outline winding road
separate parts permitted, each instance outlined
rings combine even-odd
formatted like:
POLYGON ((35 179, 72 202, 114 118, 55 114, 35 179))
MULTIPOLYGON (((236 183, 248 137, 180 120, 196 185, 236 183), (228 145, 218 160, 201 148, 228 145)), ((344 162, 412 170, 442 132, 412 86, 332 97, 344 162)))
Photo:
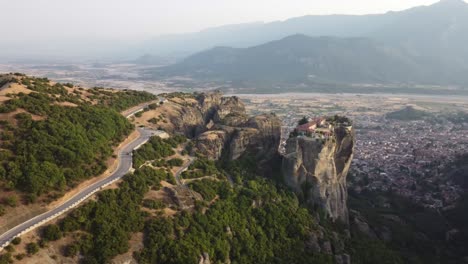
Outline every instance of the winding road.
MULTIPOLYGON (((117 169, 110 176, 87 187, 71 198, 62 204, 51 210, 28 220, 0 235, 0 251, 10 243, 14 238, 22 235, 65 213, 66 212, 75 207, 88 198, 105 187, 120 179, 129 172, 132 167, 132 152, 148 141, 151 137, 157 133, 157 131, 141 128, 137 128, 140 134, 139 137, 125 146, 120 151, 118 156, 119 164, 117 169)), ((135 109, 131 114, 141 111, 141 109, 135 109)), ((143 109, 146 106, 142 106, 143 109)))

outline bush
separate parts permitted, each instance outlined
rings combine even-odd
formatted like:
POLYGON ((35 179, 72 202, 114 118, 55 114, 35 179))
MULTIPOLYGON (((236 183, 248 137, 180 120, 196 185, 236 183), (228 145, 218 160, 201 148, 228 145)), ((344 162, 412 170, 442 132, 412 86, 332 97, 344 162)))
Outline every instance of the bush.
POLYGON ((158 106, 158 104, 156 103, 151 103, 153 104, 149 104, 148 107, 150 110, 153 110, 157 108, 158 106))
POLYGON ((206 179, 204 180, 196 181, 192 182, 189 186, 195 191, 201 194, 206 201, 210 201, 214 199, 218 192, 218 188, 219 188, 221 183, 216 181, 206 179))
POLYGON ((16 196, 10 196, 6 198, 5 197, 4 202, 5 204, 12 207, 16 207, 17 205, 18 200, 16 196))
POLYGON ((19 245, 21 242, 21 238, 19 237, 15 237, 12 241, 11 243, 15 245, 19 245))
POLYGON ((179 158, 176 158, 172 159, 168 161, 167 162, 168 165, 172 167, 179 167, 183 165, 183 160, 179 158))
POLYGON ((166 207, 164 203, 163 202, 159 200, 155 200, 145 199, 143 202, 143 206, 150 209, 162 209, 166 207))
POLYGON ((36 243, 32 242, 26 245, 26 250, 29 255, 33 255, 37 253, 39 251, 39 247, 36 243))
POLYGON ((13 262, 13 260, 11 255, 12 254, 8 252, 2 255, 0 255, 0 264, 8 264, 13 262))
POLYGON ((150 139, 148 143, 144 144, 139 150, 134 151, 133 157, 134 167, 138 168, 146 161, 158 159, 168 157, 175 154, 174 150, 173 150, 171 145, 164 140, 156 136, 155 136, 150 139))
POLYGON ((189 168, 189 170, 182 173, 182 177, 186 179, 192 179, 199 178, 205 176, 207 176, 220 175, 221 173, 216 166, 215 162, 207 159, 206 158, 198 157, 192 164, 189 168))
POLYGON ((42 234, 42 238, 47 241, 55 241, 61 238, 62 237, 62 233, 58 225, 52 224, 45 227, 42 234))
POLYGON ((79 245, 75 243, 67 246, 66 247, 64 251, 64 255, 67 257, 75 257, 79 252, 79 245))
POLYGON ((4 248, 7 252, 11 252, 10 253, 15 251, 15 247, 14 249, 13 245, 10 244, 8 245, 4 248))

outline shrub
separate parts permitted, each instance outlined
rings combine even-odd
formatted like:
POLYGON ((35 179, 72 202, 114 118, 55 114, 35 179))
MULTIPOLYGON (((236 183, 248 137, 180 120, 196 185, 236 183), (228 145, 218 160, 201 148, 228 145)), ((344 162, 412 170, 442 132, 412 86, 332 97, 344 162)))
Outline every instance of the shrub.
POLYGON ((62 233, 58 225, 52 224, 45 227, 42 234, 42 238, 47 241, 55 241, 61 238, 62 237, 62 233))
POLYGON ((7 252, 11 252, 10 253, 15 251, 15 247, 14 249, 13 245, 9 244, 11 245, 9 245, 4 248, 7 252))
POLYGON ((18 260, 22 260, 26 255, 23 253, 15 255, 15 258, 18 260))
POLYGON ((67 246, 66 247, 64 251, 64 255, 67 257, 73 257, 77 255, 79 251, 79 246, 76 244, 71 244, 67 246))
POLYGON ((5 197, 4 202, 5 204, 12 207, 16 207, 17 205, 18 200, 16 196, 10 196, 6 198, 5 197))
POLYGON ((172 159, 168 161, 167 162, 169 166, 174 167, 179 167, 183 165, 183 160, 179 158, 176 158, 172 159))
POLYGON ((162 209, 166 207, 164 203, 163 202, 159 200, 154 200, 147 199, 143 200, 143 206, 150 209, 162 209))
POLYGON ((37 253, 39 251, 39 247, 38 244, 37 244, 33 242, 26 244, 26 250, 29 255, 33 255, 37 253))
POLYGON ((11 243, 15 245, 19 245, 21 242, 21 238, 19 237, 15 237, 12 241, 11 243))
POLYGON ((156 103, 151 103, 153 104, 149 104, 148 107, 150 110, 153 110, 157 108, 158 106, 158 104, 156 103))

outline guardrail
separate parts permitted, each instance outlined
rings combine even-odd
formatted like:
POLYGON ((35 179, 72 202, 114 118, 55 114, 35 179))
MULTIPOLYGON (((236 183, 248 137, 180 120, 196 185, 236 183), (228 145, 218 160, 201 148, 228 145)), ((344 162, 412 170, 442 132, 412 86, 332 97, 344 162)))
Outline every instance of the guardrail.
MULTIPOLYGON (((80 199, 69 206, 49 216, 33 225, 26 228, 15 235, 5 240, 0 241, 0 253, 7 246, 11 243, 14 238, 19 237, 33 230, 54 219, 77 206, 85 200, 99 191, 108 186, 121 179, 127 173, 123 173, 123 174, 109 181, 104 183, 100 186, 92 190, 85 195, 80 199)), ((51 212, 46 212, 31 219, 25 222, 32 221, 37 218, 43 217, 51 212)), ((137 149, 146 143, 150 139, 147 139, 133 149, 137 149)), ((135 113, 143 111, 142 108, 141 110, 134 112, 128 116, 134 115, 135 113)), ((122 150, 117 154, 122 158, 122 150)), ((132 166, 132 161, 130 161, 131 166, 127 172, 131 170, 132 166)), ((118 167, 116 171, 117 172, 119 167, 118 167)), ((62 203, 59 207, 63 205, 62 203)))
MULTIPOLYGON (((122 175, 111 180, 105 183, 99 187, 94 189, 88 193, 80 199, 74 203, 60 211, 50 216, 31 226, 25 229, 16 235, 5 241, 0 241, 2 243, 0 246, 0 252, 7 246, 9 245, 14 238, 19 237, 33 230, 54 219, 68 211, 76 207, 91 196, 108 186, 121 179, 125 174, 122 175)), ((130 170, 132 166, 130 166, 129 172, 130 170)), ((40 215, 36 217, 39 217, 43 215, 40 215)))
POLYGON ((127 115, 126 118, 129 118, 133 116, 137 113, 145 111, 143 110, 145 109, 141 109, 139 110, 134 112, 127 115))

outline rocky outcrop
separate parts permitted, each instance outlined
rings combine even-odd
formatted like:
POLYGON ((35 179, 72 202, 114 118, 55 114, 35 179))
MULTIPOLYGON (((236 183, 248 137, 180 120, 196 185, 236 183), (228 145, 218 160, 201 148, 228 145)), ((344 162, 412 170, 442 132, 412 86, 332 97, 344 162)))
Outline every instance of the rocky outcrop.
POLYGON ((197 153, 201 153, 206 156, 213 160, 217 160, 221 158, 224 150, 227 139, 229 135, 226 131, 218 130, 213 131, 208 131, 202 134, 198 137, 196 141, 196 145, 195 145, 197 153))
POLYGON ((184 94, 180 93, 165 95, 170 100, 159 111, 169 122, 157 124, 170 133, 182 133, 193 139, 194 145, 193 151, 210 159, 215 160, 223 158, 230 160, 234 160, 248 153, 254 156, 260 161, 268 161, 277 154, 281 136, 281 121, 275 114, 266 114, 248 118, 245 106, 238 97, 224 97, 218 92, 208 93, 184 94))
POLYGON ((245 125, 241 128, 236 130, 231 140, 229 150, 229 159, 238 159, 243 153, 248 152, 258 158, 262 157, 270 159, 277 154, 281 133, 281 121, 274 114, 266 114, 258 116, 249 119, 245 125))
POLYGON ((196 149, 197 153, 214 160, 224 157, 230 160, 234 160, 248 153, 253 155, 259 159, 268 160, 276 154, 278 149, 281 135, 281 121, 275 114, 266 114, 248 118, 246 113, 245 106, 238 97, 221 97, 221 93, 214 93, 212 94, 199 94, 197 97, 204 120, 207 125, 204 126, 205 130, 196 137, 196 149))
POLYGON ((199 264, 211 264, 210 257, 209 259, 209 254, 205 252, 200 256, 199 264))
POLYGON ((348 224, 347 194, 346 177, 351 164, 355 142, 355 135, 352 126, 336 125, 332 126, 332 135, 326 139, 303 136, 293 137, 287 140, 285 155, 283 159, 282 170, 287 184, 293 188, 296 192, 301 193, 310 204, 322 210, 330 217, 334 220, 339 220, 348 224))
POLYGON ((207 131, 200 135, 196 140, 197 152, 211 159, 215 160, 224 157, 230 160, 235 160, 247 153, 259 159, 267 160, 272 158, 277 153, 281 135, 281 121, 274 115, 270 114, 253 117, 235 126, 225 125, 215 125, 212 130, 207 131))
POLYGON ((223 123, 226 118, 233 116, 246 117, 246 113, 245 106, 239 98, 234 96, 232 97, 223 97, 220 92, 214 92, 212 93, 204 93, 196 94, 196 99, 198 102, 198 108, 203 117, 205 123, 212 121, 219 124, 223 123))
POLYGON ((246 121, 247 117, 246 113, 245 106, 241 100, 237 97, 233 96, 234 97, 222 97, 220 104, 217 108, 213 116, 213 120, 217 123, 223 123, 226 125, 236 126, 246 121))
POLYGON ((167 126, 163 124, 165 129, 172 133, 177 132, 182 133, 191 138, 196 137, 205 132, 212 129, 215 124, 223 124, 231 126, 237 126, 245 123, 248 119, 245 110, 245 106, 238 97, 223 97, 221 93, 217 92, 211 93, 185 94, 169 94, 169 103, 164 105, 163 110, 163 114, 172 126, 167 126))

